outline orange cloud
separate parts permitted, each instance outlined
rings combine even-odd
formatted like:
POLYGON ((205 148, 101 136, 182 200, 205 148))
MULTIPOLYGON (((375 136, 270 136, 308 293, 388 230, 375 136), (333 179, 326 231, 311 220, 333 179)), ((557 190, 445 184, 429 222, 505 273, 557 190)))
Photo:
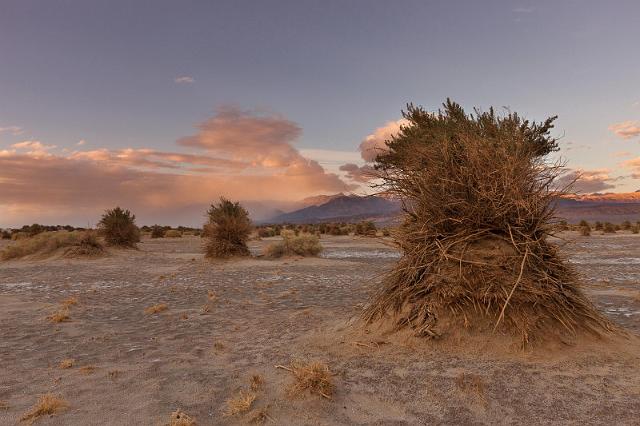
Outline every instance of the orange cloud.
POLYGON ((620 123, 616 123, 609 126, 609 130, 610 130, 618 136, 624 139, 630 139, 637 136, 640 136, 640 122, 634 121, 625 121, 620 123))
POLYGON ((368 162, 372 162, 381 153, 389 151, 386 141, 391 139, 392 135, 394 135, 399 131, 401 126, 409 123, 406 119, 399 119, 399 120, 387 122, 384 126, 378 128, 371 134, 366 137, 361 143, 359 147, 363 159, 368 162))
POLYGON ((297 125, 279 116, 261 116, 233 109, 223 108, 212 118, 199 126, 198 134, 179 140, 180 145, 202 149, 202 153, 185 153, 131 148, 116 150, 101 149, 58 154, 49 152, 54 148, 35 141, 26 141, 0 152, 0 226, 15 226, 30 222, 94 223, 102 210, 117 205, 132 209, 143 223, 157 222, 170 223, 199 223, 207 205, 222 195, 235 200, 258 202, 268 205, 299 200, 310 195, 347 191, 356 187, 343 181, 335 174, 326 172, 318 162, 305 158, 291 144, 302 132, 297 125))

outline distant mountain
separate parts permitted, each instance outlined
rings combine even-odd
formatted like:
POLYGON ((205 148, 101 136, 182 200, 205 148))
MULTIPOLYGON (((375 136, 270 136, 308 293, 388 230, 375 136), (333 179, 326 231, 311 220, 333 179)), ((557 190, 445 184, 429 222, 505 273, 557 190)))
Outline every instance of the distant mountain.
POLYGON ((329 200, 319 205, 311 205, 307 207, 287 213, 278 215, 264 222, 271 223, 310 223, 333 222, 355 222, 363 220, 372 220, 378 222, 387 222, 391 220, 400 213, 400 205, 398 202, 389 200, 378 196, 364 196, 337 194, 333 196, 325 196, 329 200))
POLYGON ((634 222, 640 220, 640 193, 632 193, 610 194, 595 194, 580 196, 569 197, 559 200, 557 207, 557 215, 571 223, 576 223, 582 220, 592 222, 596 221, 618 223, 628 220, 634 222))

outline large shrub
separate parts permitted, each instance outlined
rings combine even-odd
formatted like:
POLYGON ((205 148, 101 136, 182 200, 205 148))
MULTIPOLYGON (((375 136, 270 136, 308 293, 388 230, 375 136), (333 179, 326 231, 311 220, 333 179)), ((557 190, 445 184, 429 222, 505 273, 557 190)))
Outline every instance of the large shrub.
POLYGON ((135 247, 136 243, 140 241, 140 232, 135 223, 135 215, 128 210, 124 210, 119 207, 105 211, 98 225, 99 232, 104 238, 106 243, 112 246, 135 247))
POLYGON ((403 224, 393 234, 403 256, 386 277, 382 288, 363 314, 367 323, 392 317, 394 329, 408 328, 419 336, 434 337, 464 329, 490 333, 497 331, 520 337, 522 345, 533 339, 559 338, 564 341, 580 332, 601 332, 611 330, 611 325, 593 306, 581 290, 577 274, 548 237, 556 231, 554 207, 564 191, 554 183, 562 171, 559 165, 547 160, 547 155, 558 149, 556 141, 550 134, 555 117, 540 123, 530 122, 513 113, 500 116, 492 110, 467 114, 460 105, 447 100, 441 111, 433 113, 412 105, 403 114, 407 122, 378 154, 375 167, 383 189, 402 203, 405 212, 403 224))
POLYGON ((237 202, 233 202, 221 197, 219 204, 212 204, 210 208, 207 212, 208 221, 204 227, 204 236, 207 241, 205 245, 205 253, 207 257, 216 258, 224 258, 232 256, 246 256, 250 254, 247 244, 252 227, 248 212, 237 202))

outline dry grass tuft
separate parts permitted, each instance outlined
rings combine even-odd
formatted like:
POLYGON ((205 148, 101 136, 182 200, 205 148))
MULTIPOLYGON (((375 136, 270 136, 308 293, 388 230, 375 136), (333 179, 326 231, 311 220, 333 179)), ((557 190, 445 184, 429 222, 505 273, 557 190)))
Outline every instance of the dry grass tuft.
POLYGON ((10 406, 6 401, 0 401, 0 410, 7 410, 11 407, 10 406))
POLYGON ((68 307, 79 304, 78 303, 78 299, 75 297, 69 297, 61 302, 62 306, 64 307, 68 307))
POLYGON ((61 369, 67 369, 72 368, 75 362, 75 360, 71 359, 65 359, 60 362, 59 367, 61 369))
POLYGON ((301 234, 296 236, 294 231, 288 230, 281 231, 282 241, 272 243, 265 248, 265 256, 272 258, 278 258, 286 256, 292 256, 296 255, 301 256, 316 256, 321 253, 322 247, 318 236, 310 234, 301 234))
POLYGON ((168 309, 168 305, 164 303, 158 303, 160 304, 153 305, 149 307, 144 310, 145 314, 149 314, 147 315, 159 313, 167 310, 168 309))
POLYGON ((291 386, 288 391, 291 396, 301 396, 307 391, 312 394, 316 393, 327 399, 331 399, 335 389, 332 374, 327 365, 321 362, 314 362, 306 363, 299 361, 293 361, 289 367, 279 365, 275 367, 284 369, 292 373, 296 380, 291 386))
POLYGON ((232 416, 246 412, 250 409, 257 396, 254 392, 244 390, 240 390, 236 395, 236 396, 226 401, 227 407, 225 414, 228 416, 232 416))
POLYGON ((23 415, 20 420, 23 421, 34 421, 41 416, 50 415, 54 415, 60 411, 68 407, 68 403, 62 398, 52 394, 46 394, 41 396, 35 406, 28 412, 23 415))
POLYGON ((94 373, 96 369, 96 367, 92 365, 86 365, 88 366, 84 366, 79 369, 80 373, 84 375, 90 375, 94 373))
POLYGON ((167 426, 196 426, 196 421, 188 415, 179 409, 171 413, 170 420, 167 426))
POLYGON ((58 323, 65 322, 70 320, 70 313, 68 307, 64 307, 54 312, 47 317, 47 321, 48 320, 53 323, 58 323))
POLYGON ((256 374, 251 376, 250 383, 250 389, 255 392, 256 392, 260 390, 264 387, 265 381, 264 376, 263 376, 259 374, 256 374))
POLYGON ((273 418, 269 415, 268 411, 271 406, 268 405, 258 408, 252 412, 248 423, 255 424, 264 424, 268 420, 273 420, 273 418))
POLYGON ((217 296, 214 291, 210 290, 208 290, 208 300, 212 302, 216 300, 217 298, 217 296))

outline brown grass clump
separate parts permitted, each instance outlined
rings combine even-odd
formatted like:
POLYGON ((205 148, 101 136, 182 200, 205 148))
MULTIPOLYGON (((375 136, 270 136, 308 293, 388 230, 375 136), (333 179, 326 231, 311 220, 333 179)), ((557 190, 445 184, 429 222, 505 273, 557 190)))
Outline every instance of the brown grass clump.
POLYGON ((244 390, 240 390, 235 397, 231 398, 226 401, 227 407, 225 414, 228 416, 232 416, 246 412, 250 409, 257 396, 254 392, 244 390))
POLYGON ((34 421, 41 416, 50 415, 55 415, 60 411, 68 407, 68 403, 63 398, 50 394, 45 394, 40 397, 37 403, 33 406, 31 410, 23 415, 20 420, 23 421, 34 421))
POLYGON ((294 361, 288 367, 280 365, 275 367, 284 369, 292 373, 295 377, 295 381, 291 386, 287 392, 292 396, 300 396, 307 392, 312 394, 315 393, 325 398, 330 399, 335 389, 332 374, 327 365, 321 362, 314 362, 306 363, 299 361, 294 361))
POLYGON ((283 230, 281 233, 282 241, 272 243, 265 248, 265 256, 272 258, 279 258, 285 256, 291 256, 295 255, 302 256, 317 256, 323 250, 318 235, 306 234, 295 235, 295 232, 291 230, 283 230))
POLYGON ((485 391, 485 384, 481 376, 472 374, 465 374, 463 371, 456 379, 456 384, 458 388, 462 391, 466 393, 470 393, 474 394, 484 401, 486 400, 485 391))
POLYGON ((61 369, 67 369, 72 368, 75 362, 73 359, 65 359, 60 362, 59 367, 61 369))
POLYGON ((11 407, 10 406, 7 402, 3 401, 0 401, 0 410, 7 410, 11 407))
POLYGON ((247 244, 252 228, 248 213, 238 202, 234 203, 221 197, 219 204, 211 206, 207 213, 208 219, 208 223, 204 227, 204 236, 207 240, 205 247, 206 257, 215 258, 225 258, 233 256, 248 256, 250 254, 247 244))
POLYGON ((88 366, 84 366, 79 369, 80 373, 84 375, 90 375, 94 373, 96 369, 96 367, 92 365, 86 365, 88 366))
POLYGON ((178 230, 170 229, 164 232, 164 237, 167 238, 180 238, 182 237, 182 233, 178 230))
POLYGON ((168 426, 196 426, 196 421, 185 413, 178 409, 171 414, 170 419, 168 426))
MULTIPOLYGON (((0 253, 0 259, 4 260, 19 259, 27 256, 48 257, 56 253, 59 249, 66 248, 65 256, 72 254, 82 255, 89 254, 86 249, 87 239, 95 238, 90 231, 53 231, 49 232, 43 232, 30 237, 25 237, 6 247, 0 253)), ((99 242, 95 241, 95 243, 100 249, 101 254, 102 246, 99 242)), ((98 254, 98 252, 92 250, 90 254, 98 254)))
POLYGON ((93 231, 83 232, 76 244, 65 251, 65 256, 69 257, 86 256, 98 256, 104 253, 105 251, 103 244, 98 239, 97 233, 93 231))
POLYGON ((387 144, 387 149, 379 151, 375 166, 383 191, 403 202, 404 222, 393 234, 403 254, 391 272, 385 277, 383 287, 364 311, 364 321, 370 323, 391 317, 394 330, 411 329, 417 336, 436 337, 465 328, 473 328, 483 333, 499 331, 520 338, 523 345, 533 339, 574 337, 584 331, 596 334, 612 330, 610 322, 601 316, 581 291, 577 274, 548 239, 555 232, 554 209, 559 196, 563 194, 555 182, 562 171, 561 165, 547 162, 546 156, 557 149, 557 141, 549 136, 555 117, 540 123, 530 123, 513 112, 501 118, 492 111, 468 115, 459 105, 447 100, 443 110, 433 114, 411 104, 403 115, 408 122, 387 144))
POLYGON ((162 312, 168 309, 168 305, 164 303, 158 303, 160 304, 156 304, 149 307, 144 310, 145 314, 154 314, 162 312))
POLYGON ((61 303, 63 307, 68 307, 73 306, 78 304, 78 300, 77 297, 71 296, 68 298, 63 300, 61 303))
POLYGON ((98 225, 98 229, 103 236, 107 244, 112 246, 129 247, 135 247, 140 240, 140 232, 135 223, 135 215, 128 210, 124 210, 119 207, 110 210, 106 210, 101 219, 98 225))
POLYGON ((48 320, 53 323, 58 323, 65 322, 70 320, 70 313, 68 307, 64 307, 54 312, 47 317, 48 320))
POLYGON ((251 376, 250 383, 250 389, 255 392, 261 390, 264 386, 265 381, 264 376, 263 376, 259 374, 256 374, 251 376))

